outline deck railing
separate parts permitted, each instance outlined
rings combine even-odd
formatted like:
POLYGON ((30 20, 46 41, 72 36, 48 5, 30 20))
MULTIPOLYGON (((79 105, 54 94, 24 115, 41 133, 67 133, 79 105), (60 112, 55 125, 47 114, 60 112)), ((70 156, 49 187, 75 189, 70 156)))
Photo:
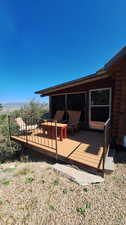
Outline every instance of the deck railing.
POLYGON ((106 122, 104 126, 104 140, 103 155, 103 172, 105 169, 105 162, 106 156, 108 152, 110 147, 111 137, 111 124, 110 117, 106 122))
POLYGON ((49 148, 53 148, 51 149, 55 150, 56 155, 56 159, 58 154, 57 149, 57 121, 51 120, 40 120, 36 119, 33 117, 23 117, 25 116, 20 117, 8 116, 8 120, 9 134, 11 139, 14 139, 14 137, 17 137, 17 140, 22 140, 22 143, 29 144, 35 143, 37 148, 39 145, 48 147, 49 148))

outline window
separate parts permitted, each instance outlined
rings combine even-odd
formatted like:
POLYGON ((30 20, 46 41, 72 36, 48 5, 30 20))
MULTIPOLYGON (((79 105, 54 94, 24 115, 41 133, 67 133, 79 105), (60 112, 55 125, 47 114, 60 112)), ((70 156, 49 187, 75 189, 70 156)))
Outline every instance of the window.
POLYGON ((102 121, 102 125, 101 126, 103 130, 104 124, 110 116, 111 112, 111 88, 103 88, 105 89, 90 90, 89 95, 89 123, 91 128, 95 128, 94 125, 95 124, 97 128, 98 123, 100 124, 102 121), (97 123, 92 123, 95 122, 97 123))

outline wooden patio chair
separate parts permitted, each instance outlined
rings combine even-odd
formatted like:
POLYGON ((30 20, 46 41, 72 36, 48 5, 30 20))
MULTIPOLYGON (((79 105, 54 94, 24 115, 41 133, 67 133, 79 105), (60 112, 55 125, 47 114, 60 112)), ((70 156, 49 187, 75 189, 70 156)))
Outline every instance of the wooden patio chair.
POLYGON ((74 135, 74 131, 78 129, 79 121, 81 115, 81 111, 68 111, 69 118, 68 125, 68 129, 72 129, 71 130, 74 135))
POLYGON ((33 125, 26 125, 26 124, 21 117, 19 117, 15 119, 16 122, 19 128, 19 131, 31 131, 37 128, 37 124, 33 125))
POLYGON ((64 111, 58 111, 60 110, 56 111, 55 115, 53 119, 57 121, 58 122, 62 122, 63 120, 64 111))

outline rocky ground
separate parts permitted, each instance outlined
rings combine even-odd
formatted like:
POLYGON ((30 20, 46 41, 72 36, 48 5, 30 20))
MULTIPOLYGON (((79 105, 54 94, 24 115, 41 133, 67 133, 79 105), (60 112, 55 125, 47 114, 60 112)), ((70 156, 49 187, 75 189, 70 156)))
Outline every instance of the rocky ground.
POLYGON ((122 225, 126 224, 126 152, 122 152, 117 154, 115 159, 116 161, 115 171, 110 175, 105 175, 105 181, 99 184, 95 184, 86 186, 81 186, 71 181, 65 177, 57 173, 50 168, 50 163, 44 162, 17 162, 5 163, 0 165, 0 225, 66 225, 122 225))

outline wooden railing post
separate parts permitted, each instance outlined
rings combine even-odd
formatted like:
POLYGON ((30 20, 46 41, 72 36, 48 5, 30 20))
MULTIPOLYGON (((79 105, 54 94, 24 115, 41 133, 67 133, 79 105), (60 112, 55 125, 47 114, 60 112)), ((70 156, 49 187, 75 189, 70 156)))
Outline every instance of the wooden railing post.
POLYGON ((57 138, 57 121, 55 121, 55 140, 56 152, 56 161, 58 158, 58 151, 57 138))
POLYGON ((105 166, 105 154, 106 150, 105 141, 106 137, 105 139, 106 134, 105 136, 105 130, 106 130, 104 126, 104 140, 103 153, 103 169, 102 167, 103 171, 104 174, 105 166))
POLYGON ((106 122, 104 126, 104 140, 103 155, 103 173, 105 169, 105 160, 107 152, 109 148, 110 142, 110 117, 106 122))

